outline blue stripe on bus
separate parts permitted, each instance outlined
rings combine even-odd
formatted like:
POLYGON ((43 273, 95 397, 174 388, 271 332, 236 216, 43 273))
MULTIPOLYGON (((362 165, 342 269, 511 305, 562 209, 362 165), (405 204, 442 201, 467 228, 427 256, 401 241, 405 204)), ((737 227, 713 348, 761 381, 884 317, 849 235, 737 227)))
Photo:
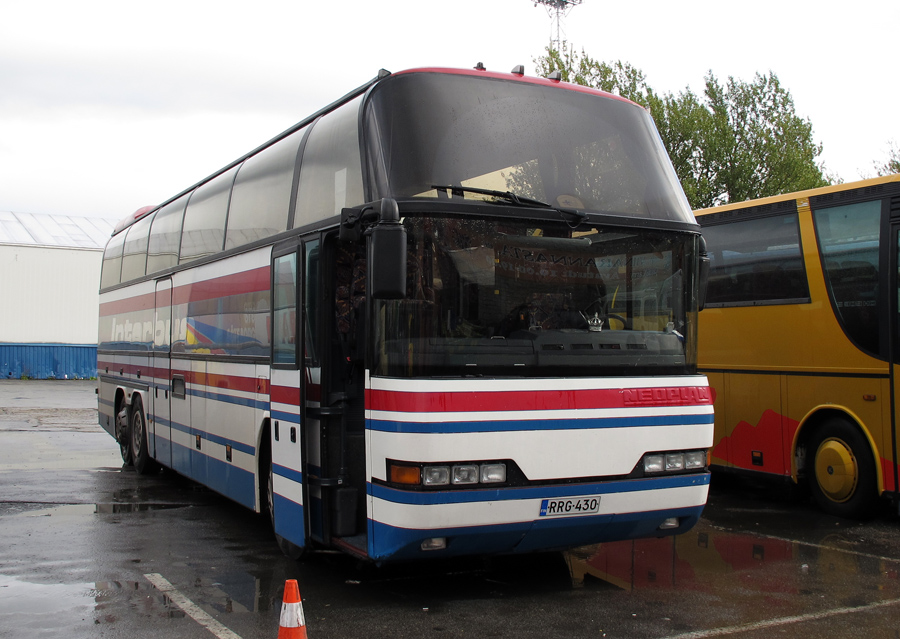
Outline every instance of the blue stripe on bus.
POLYGON ((273 473, 299 483, 303 483, 303 477, 302 472, 277 464, 272 463, 273 473))
POLYGON ((686 425, 698 425, 713 424, 715 416, 711 413, 685 415, 602 418, 538 419, 499 421, 415 422, 404 422, 389 420, 366 419, 367 429, 376 431, 398 433, 437 433, 448 434, 459 433, 552 430, 572 430, 686 425))
POLYGON ((190 469, 183 466, 176 468, 178 472, 204 484, 211 489, 251 509, 256 508, 256 490, 254 473, 234 465, 207 455, 201 451, 183 446, 172 441, 173 457, 190 457, 190 469))
POLYGON ((301 548, 305 546, 304 507, 291 500, 276 493, 274 497, 275 520, 274 525, 275 533, 301 548))
MULTIPOLYGON (((200 429, 192 427, 156 416, 148 416, 153 418, 156 422, 157 426, 170 427, 175 430, 185 433, 193 437, 199 434, 203 438, 209 441, 222 445, 229 445, 235 450, 251 455, 256 455, 256 447, 252 445, 247 444, 209 433, 200 429)), ((161 436, 158 432, 156 436, 161 436)))
POLYGON ((396 503, 412 505, 433 505, 529 499, 569 497, 587 495, 622 493, 704 485, 710 484, 710 473, 675 475, 652 478, 621 480, 583 484, 547 485, 528 487, 505 487, 493 489, 423 491, 406 491, 371 483, 367 483, 367 493, 373 497, 396 503))
POLYGON ((374 560, 435 558, 475 554, 509 554, 568 548, 624 539, 671 536, 690 528, 698 521, 703 509, 703 505, 691 507, 609 515, 549 518, 508 524, 432 529, 410 529, 396 527, 372 520, 368 521, 370 557, 374 560), (426 551, 421 550, 422 541, 443 536, 447 543, 444 550, 426 551), (680 527, 669 530, 658 530, 665 519, 679 517, 680 527))
POLYGON ((271 413, 271 418, 291 423, 300 424, 301 422, 300 417, 301 416, 295 413, 291 413, 280 411, 276 411, 272 410, 271 413))
POLYGON ((227 403, 249 407, 261 410, 269 410, 269 400, 259 400, 250 398, 238 397, 225 394, 200 390, 194 389, 188 389, 188 394, 192 396, 227 403))

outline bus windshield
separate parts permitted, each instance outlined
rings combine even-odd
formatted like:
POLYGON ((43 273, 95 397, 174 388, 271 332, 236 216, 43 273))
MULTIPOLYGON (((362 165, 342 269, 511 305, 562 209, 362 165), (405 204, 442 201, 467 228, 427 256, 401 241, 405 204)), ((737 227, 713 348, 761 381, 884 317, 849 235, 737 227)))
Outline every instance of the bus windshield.
POLYGON ((375 373, 395 377, 491 374, 517 376, 686 373, 694 369, 696 343, 686 316, 696 311, 690 291, 695 236, 688 233, 583 225, 576 231, 559 222, 415 216, 403 220, 408 232, 407 297, 403 300, 375 300, 375 373))
MULTIPOLYGON (((553 86, 510 82, 489 78, 413 73, 390 77, 372 91, 366 117, 367 141, 377 197, 443 197, 446 192, 432 187, 450 185, 511 192, 558 207, 623 216, 670 220, 695 224, 694 218, 649 113, 631 102, 553 86)), ((479 194, 466 191, 465 197, 480 198, 479 194)))

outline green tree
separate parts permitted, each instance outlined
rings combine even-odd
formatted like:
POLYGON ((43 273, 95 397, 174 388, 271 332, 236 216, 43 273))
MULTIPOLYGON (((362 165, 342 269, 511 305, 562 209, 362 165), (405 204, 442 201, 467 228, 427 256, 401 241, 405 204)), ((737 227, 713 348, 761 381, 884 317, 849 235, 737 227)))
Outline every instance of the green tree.
POLYGON ((874 165, 878 176, 883 176, 900 173, 900 146, 898 146, 893 142, 889 142, 889 155, 887 160, 883 163, 875 162, 874 165))
POLYGON ((823 147, 813 141, 811 122, 797 115, 790 92, 782 86, 774 73, 756 75, 751 83, 730 78, 723 84, 710 71, 706 76, 703 96, 699 96, 687 88, 677 94, 658 94, 648 84, 643 72, 623 61, 608 63, 595 60, 582 51, 578 54, 564 43, 560 52, 548 46, 547 54, 535 61, 541 76, 559 69, 563 80, 618 94, 648 108, 656 121, 661 137, 692 207, 696 209, 827 185, 830 181, 818 161, 823 147))

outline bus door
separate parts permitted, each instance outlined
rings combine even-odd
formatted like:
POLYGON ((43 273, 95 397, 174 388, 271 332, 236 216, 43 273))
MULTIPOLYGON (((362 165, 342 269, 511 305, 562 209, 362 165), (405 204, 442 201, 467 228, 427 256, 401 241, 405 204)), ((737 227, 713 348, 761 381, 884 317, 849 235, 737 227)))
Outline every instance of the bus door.
POLYGON ((270 395, 269 466, 270 495, 274 529, 279 541, 285 540, 302 549, 306 544, 308 520, 307 501, 303 463, 305 456, 303 430, 303 399, 304 393, 301 360, 300 300, 303 288, 301 278, 302 268, 301 253, 296 243, 275 248, 272 264, 272 363, 269 390, 270 395))
POLYGON ((366 266, 364 245, 338 241, 327 237, 320 261, 318 241, 308 246, 309 258, 310 305, 322 308, 309 308, 308 317, 319 319, 310 325, 308 386, 311 390, 309 410, 311 421, 318 422, 316 432, 312 434, 310 473, 310 489, 319 497, 313 507, 318 520, 313 526, 325 544, 339 545, 352 553, 367 555, 364 382, 366 266))
POLYGON ((171 346, 172 290, 172 278, 166 278, 156 282, 154 331, 153 340, 153 387, 150 395, 151 403, 150 411, 152 416, 149 426, 149 444, 151 456, 170 468, 172 464, 171 445, 171 421, 170 406, 171 384, 171 369, 170 350, 171 346))
MULTIPOLYGON (((890 266, 891 282, 888 290, 891 291, 890 308, 891 317, 890 328, 891 352, 891 375, 892 397, 891 432, 885 439, 885 448, 890 447, 890 452, 885 455, 888 461, 893 463, 882 464, 885 491, 900 492, 900 443, 898 435, 898 421, 900 421, 900 218, 893 218, 891 222, 891 235, 890 266)), ((900 214, 900 206, 897 211, 894 215, 900 214)))

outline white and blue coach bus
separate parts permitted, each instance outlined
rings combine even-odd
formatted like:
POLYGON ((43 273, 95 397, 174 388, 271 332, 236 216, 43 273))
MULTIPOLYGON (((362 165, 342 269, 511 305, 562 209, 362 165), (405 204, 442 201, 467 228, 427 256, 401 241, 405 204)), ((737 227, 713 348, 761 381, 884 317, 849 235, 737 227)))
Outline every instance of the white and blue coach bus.
POLYGON ((123 459, 145 474, 166 466, 258 512, 268 512, 281 548, 293 556, 309 548, 332 547, 376 561, 562 549, 603 541, 676 534, 695 524, 707 499, 714 410, 707 380, 696 370, 696 324, 703 259, 701 235, 648 112, 625 99, 551 78, 489 72, 480 67, 472 70, 418 69, 378 77, 166 202, 139 211, 118 226, 104 251, 98 352, 100 425, 120 443, 123 459))

